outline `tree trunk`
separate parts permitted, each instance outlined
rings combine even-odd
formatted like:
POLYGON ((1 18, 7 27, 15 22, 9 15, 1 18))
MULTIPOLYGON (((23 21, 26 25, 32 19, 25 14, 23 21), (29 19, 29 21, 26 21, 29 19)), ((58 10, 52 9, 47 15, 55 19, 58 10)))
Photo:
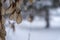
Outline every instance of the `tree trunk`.
POLYGON ((47 22, 46 28, 49 28, 49 14, 47 8, 46 11, 46 24, 47 22))
POLYGON ((2 14, 1 9, 2 5, 1 0, 0 1, 0 40, 5 40, 6 31, 5 30, 4 24, 2 24, 2 14))
POLYGON ((49 28, 49 18, 48 7, 46 5, 44 8, 46 12, 46 18, 45 16, 46 24, 46 28, 49 28))

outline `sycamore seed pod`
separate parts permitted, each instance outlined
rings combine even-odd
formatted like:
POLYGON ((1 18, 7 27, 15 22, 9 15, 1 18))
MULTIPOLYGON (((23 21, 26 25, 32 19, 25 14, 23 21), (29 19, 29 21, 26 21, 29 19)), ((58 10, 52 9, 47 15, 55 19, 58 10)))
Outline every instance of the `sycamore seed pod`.
POLYGON ((18 24, 22 22, 22 17, 20 13, 19 16, 18 14, 16 20, 17 24, 18 24))
POLYGON ((6 14, 11 14, 16 8, 15 2, 14 4, 13 2, 7 10, 6 9, 6 14))
POLYGON ((9 19, 12 20, 16 20, 16 16, 17 16, 16 12, 15 12, 9 16, 9 19))
POLYGON ((5 24, 5 19, 2 15, 2 24, 5 24))
POLYGON ((8 17, 10 18, 8 19, 13 20, 14 16, 13 14, 8 17))
POLYGON ((2 15, 5 15, 5 10, 2 6, 1 11, 2 15))

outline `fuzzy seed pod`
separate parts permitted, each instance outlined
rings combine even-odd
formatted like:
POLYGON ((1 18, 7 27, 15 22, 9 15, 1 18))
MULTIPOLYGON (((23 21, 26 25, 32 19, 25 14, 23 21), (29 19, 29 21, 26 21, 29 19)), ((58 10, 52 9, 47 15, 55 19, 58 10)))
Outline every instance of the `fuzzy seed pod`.
POLYGON ((5 15, 5 10, 2 6, 1 11, 2 15, 5 15))
POLYGON ((11 14, 9 18, 11 19, 9 20, 16 20, 16 17, 17 15, 15 11, 13 14, 11 14))
POLYGON ((17 24, 18 24, 22 22, 22 17, 20 13, 19 16, 18 14, 16 20, 17 24))
POLYGON ((2 15, 2 24, 5 24, 5 19, 2 15))
POLYGON ((10 7, 6 10, 6 14, 11 14, 16 8, 16 4, 14 3, 13 2, 11 6, 10 4, 10 7))

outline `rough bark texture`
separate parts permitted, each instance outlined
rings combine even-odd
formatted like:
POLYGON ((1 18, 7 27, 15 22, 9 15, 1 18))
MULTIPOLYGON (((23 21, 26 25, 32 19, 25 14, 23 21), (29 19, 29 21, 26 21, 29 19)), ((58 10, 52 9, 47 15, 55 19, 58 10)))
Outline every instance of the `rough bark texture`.
POLYGON ((1 9, 2 5, 1 0, 0 1, 0 40, 5 40, 6 33, 4 25, 2 22, 2 14, 1 9))

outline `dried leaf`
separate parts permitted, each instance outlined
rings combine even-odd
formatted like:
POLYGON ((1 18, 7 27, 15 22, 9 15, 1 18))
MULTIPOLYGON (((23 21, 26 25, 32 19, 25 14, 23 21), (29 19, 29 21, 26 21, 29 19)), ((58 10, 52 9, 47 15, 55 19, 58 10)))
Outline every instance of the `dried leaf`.
POLYGON ((9 18, 11 19, 9 20, 16 20, 17 14, 15 11, 13 14, 11 14, 9 18))
POLYGON ((1 11, 2 15, 5 15, 5 9, 2 7, 1 11))
POLYGON ((16 8, 21 9, 20 6, 22 6, 18 3, 16 3, 16 8))
POLYGON ((2 24, 5 24, 5 19, 2 15, 2 24))
POLYGON ((6 14, 10 14, 17 8, 15 7, 11 7, 14 5, 10 5, 12 6, 10 7, 6 10, 6 14))
POLYGON ((12 20, 14 19, 14 15, 12 15, 14 14, 10 15, 9 19, 12 20))
POLYGON ((16 8, 21 9, 21 5, 23 4, 23 0, 16 0, 16 8))
POLYGON ((22 22, 22 18, 21 14, 17 16, 16 20, 17 24, 21 23, 22 22))

